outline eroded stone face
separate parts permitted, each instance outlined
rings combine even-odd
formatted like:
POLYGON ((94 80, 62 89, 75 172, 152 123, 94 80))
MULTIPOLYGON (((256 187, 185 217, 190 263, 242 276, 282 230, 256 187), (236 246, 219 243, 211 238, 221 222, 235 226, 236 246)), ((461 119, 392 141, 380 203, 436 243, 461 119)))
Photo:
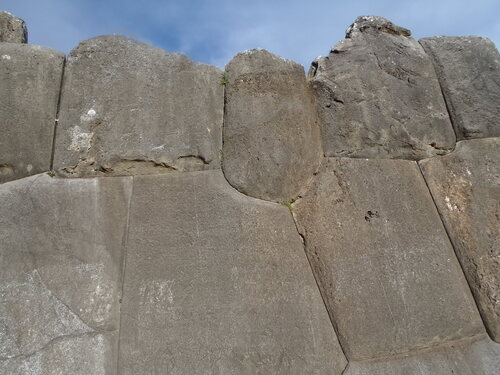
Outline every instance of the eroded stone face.
POLYGON ((459 141, 455 151, 447 156, 425 160, 420 162, 424 174, 463 268, 490 336, 496 341, 500 343, 500 307, 498 303, 500 297, 500 138, 459 141))
POLYGON ((222 72, 215 67, 194 63, 185 56, 172 53, 119 36, 102 36, 82 42, 70 54, 66 65, 55 151, 54 168, 59 175, 70 176, 121 175, 160 173, 178 170, 186 171, 220 168, 221 138, 223 107, 223 88, 219 82, 222 72))
POLYGON ((500 345, 494 343, 484 338, 472 338, 471 340, 467 340, 448 345, 437 347, 419 352, 408 354, 394 358, 388 358, 364 362, 351 362, 345 375, 411 375, 415 374, 424 375, 449 374, 472 375, 480 374, 483 375, 497 375, 500 364, 500 345))
POLYGON ((328 56, 318 58, 313 62, 309 75, 316 94, 318 111, 320 118, 324 151, 326 156, 345 156, 352 157, 418 159, 447 153, 454 148, 455 136, 432 62, 419 43, 410 37, 410 32, 380 17, 360 17, 348 30, 345 39, 333 47, 328 56))
POLYGON ((500 55, 493 42, 486 38, 468 36, 470 37, 437 37, 420 39, 420 42, 433 61, 448 107, 450 114, 458 139, 493 137, 500 137, 500 55))
POLYGON ((322 155, 320 133, 310 90, 305 79, 303 67, 297 63, 287 60, 263 50, 253 50, 237 54, 226 67, 227 76, 224 133, 223 165, 225 175, 231 185, 245 194, 262 199, 276 201, 288 201, 295 198, 303 191, 317 169, 322 155))
POLYGON ((97 375, 112 375, 116 374, 116 360, 115 345, 117 338, 117 333, 112 332, 108 333, 88 333, 75 336, 64 336, 53 340, 40 350, 28 355, 11 358, 0 362, 0 373, 12 375, 41 374, 65 374, 86 375, 90 374, 97 375))
POLYGON ((46 48, 37 46, 13 43, 0 43, 0 179, 0 183, 21 178, 49 170, 51 160, 53 136, 64 58, 62 53, 46 48))
POLYGON ((0 42, 15 43, 27 43, 28 35, 26 26, 24 21, 8 12, 4 11, 0 11, 0 42))
POLYGON ((309 266, 291 216, 286 207, 243 196, 229 186, 219 170, 158 176, 134 176, 134 191, 132 199, 122 315, 119 367, 120 374, 164 373, 179 374, 233 373, 238 374, 341 374, 346 363, 309 266))
POLYGON ((377 160, 328 158, 314 181, 310 190, 294 206, 294 213, 300 230, 304 236, 308 255, 327 306, 338 329, 339 339, 348 358, 355 361, 389 356, 436 345, 447 341, 484 333, 484 329, 467 284, 422 176, 415 162, 400 160, 377 160))
POLYGON ((5 373, 51 373, 65 369, 70 373, 113 374, 116 366, 115 346, 118 335, 123 250, 127 221, 127 211, 131 188, 131 178, 68 180, 53 178, 43 174, 0 185, 0 306, 0 369, 7 369, 5 373))

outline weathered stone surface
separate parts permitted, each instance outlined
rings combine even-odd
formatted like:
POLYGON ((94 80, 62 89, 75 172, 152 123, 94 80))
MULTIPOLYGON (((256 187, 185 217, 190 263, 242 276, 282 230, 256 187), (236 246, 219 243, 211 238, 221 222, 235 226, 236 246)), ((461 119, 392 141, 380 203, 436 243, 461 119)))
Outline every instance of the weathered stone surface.
POLYGON ((54 167, 58 174, 72 176, 107 175, 121 175, 168 172, 174 170, 195 170, 220 168, 221 132, 223 116, 223 88, 219 82, 222 72, 215 67, 194 63, 185 56, 172 53, 119 36, 102 36, 82 42, 69 55, 65 73, 57 134, 54 167))
POLYGON ((346 363, 310 269, 291 216, 286 207, 245 197, 230 187, 220 171, 202 171, 190 173, 134 177, 134 190, 132 198, 122 314, 119 370, 121 374, 167 373, 175 374, 340 374, 346 363))
POLYGON ((88 370, 105 363, 113 363, 116 368, 116 355, 108 359, 108 353, 117 352, 115 348, 119 323, 119 299, 121 295, 122 249, 126 231, 128 202, 131 190, 131 178, 83 180, 61 180, 42 174, 0 185, 0 285, 0 369, 10 369, 4 373, 29 373, 27 369, 35 373, 114 373, 108 365, 96 372, 88 370), (78 367, 78 372, 65 370, 78 367))
POLYGON ((95 375, 103 375, 116 374, 116 351, 115 347, 116 337, 117 333, 107 333, 105 334, 93 333, 58 338, 50 342, 44 347, 38 351, 28 355, 16 357, 4 360, 0 360, 0 374, 16 375, 37 374, 43 375, 48 374, 95 375))
POLYGON ((54 127, 64 59, 64 55, 56 51, 38 46, 10 43, 0 43, 0 183, 24 177, 46 171, 50 168, 54 127))
POLYGON ((454 128, 458 139, 492 137, 500 137, 500 55, 493 42, 486 38, 478 37, 436 37, 420 39, 420 42, 433 61, 448 107, 454 128))
POLYGON ((413 161, 365 159, 327 158, 311 188, 293 207, 299 228, 305 238, 307 252, 324 298, 336 325, 340 341, 349 360, 362 360, 388 356, 434 345, 447 341, 484 333, 484 328, 462 272, 417 164, 413 161))
POLYGON ((27 43, 28 35, 26 26, 24 21, 8 12, 4 11, 0 11, 0 42, 17 43, 27 43))
POLYGON ((500 346, 484 338, 482 339, 466 340, 445 346, 432 348, 432 349, 413 354, 404 355, 398 358, 377 360, 364 362, 351 362, 345 375, 429 375, 445 374, 466 375, 496 375, 500 366, 500 346))
POLYGON ((420 161, 423 172, 468 280, 489 334, 495 341, 500 342, 500 181, 500 138, 493 138, 464 141, 457 143, 456 150, 447 156, 420 161))
POLYGON ((263 50, 251 50, 236 55, 226 67, 226 73, 229 81, 226 87, 226 100, 224 124, 224 133, 223 166, 225 175, 231 185, 245 194, 262 199, 276 201, 289 201, 303 191, 317 169, 322 155, 320 132, 310 90, 306 83, 303 67, 297 63, 287 60, 263 50))
POLYGON ((328 57, 320 57, 313 62, 309 75, 316 94, 321 126, 325 155, 354 157, 418 159, 446 153, 454 149, 455 137, 433 65, 419 43, 409 36, 410 32, 380 17, 359 17, 348 30, 345 39, 333 47, 328 57))

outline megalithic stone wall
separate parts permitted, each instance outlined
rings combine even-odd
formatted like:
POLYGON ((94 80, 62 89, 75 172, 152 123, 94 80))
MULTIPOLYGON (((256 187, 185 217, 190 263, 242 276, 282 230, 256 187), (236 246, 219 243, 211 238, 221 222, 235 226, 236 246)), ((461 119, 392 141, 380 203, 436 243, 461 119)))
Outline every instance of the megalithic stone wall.
POLYGON ((326 58, 314 60, 307 79, 301 66, 261 49, 240 53, 222 70, 119 36, 102 36, 81 42, 66 58, 58 52, 26 44, 24 22, 9 14, 0 15, 0 374, 343 374, 376 375, 425 374, 496 375, 500 366, 499 300, 500 186, 498 166, 500 93, 497 50, 486 39, 441 37, 415 41, 408 30, 380 17, 360 16, 326 58))
POLYGON ((44 172, 50 169, 53 146, 54 129, 64 58, 62 53, 43 47, 14 43, 0 43, 0 155, 0 183, 44 172))

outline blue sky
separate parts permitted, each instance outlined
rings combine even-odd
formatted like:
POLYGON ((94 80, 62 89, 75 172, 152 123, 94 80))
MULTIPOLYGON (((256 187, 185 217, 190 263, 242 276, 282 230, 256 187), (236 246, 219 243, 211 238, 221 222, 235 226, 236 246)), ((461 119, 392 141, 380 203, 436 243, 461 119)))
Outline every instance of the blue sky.
POLYGON ((303 64, 307 70, 315 56, 327 54, 331 46, 343 38, 345 30, 359 15, 378 15, 386 17, 399 25, 411 29, 415 38, 439 35, 476 35, 488 37, 500 46, 500 0, 477 0, 473 1, 453 0, 343 0, 317 1, 273 0, 222 0, 218 1, 188 0, 181 1, 159 0, 35 0, 0 0, 0 9, 9 11, 24 19, 28 25, 30 43, 47 46, 67 53, 82 40, 105 34, 122 34, 171 51, 184 53, 194 60, 216 65, 222 68, 237 52, 259 47, 303 64))

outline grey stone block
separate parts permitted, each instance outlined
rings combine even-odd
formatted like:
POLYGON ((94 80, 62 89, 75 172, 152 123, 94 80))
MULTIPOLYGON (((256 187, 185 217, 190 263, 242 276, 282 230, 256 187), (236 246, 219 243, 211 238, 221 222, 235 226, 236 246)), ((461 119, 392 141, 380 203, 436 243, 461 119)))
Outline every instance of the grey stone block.
POLYGON ((412 353, 395 358, 363 362, 351 362, 345 375, 434 375, 441 374, 468 375, 497 375, 500 368, 500 345, 485 339, 476 338, 471 340, 466 340, 444 346, 437 347, 416 353, 412 353))
POLYGON ((499 137, 500 131, 500 55, 493 42, 486 38, 469 36, 471 37, 437 37, 420 39, 420 42, 433 61, 448 107, 458 140, 470 138, 499 137))
POLYGON ((500 256, 500 138, 462 141, 458 143, 455 151, 447 156, 425 160, 419 162, 463 268, 489 334, 495 341, 500 342, 500 256))
POLYGON ((185 56, 172 53, 119 36, 101 36, 83 42, 69 54, 65 72, 57 133, 54 167, 58 174, 70 176, 124 175, 168 172, 174 170, 220 169, 221 132, 223 117, 223 88, 219 82, 222 72, 215 67, 194 63, 185 56))
POLYGON ((62 53, 46 48, 31 45, 10 43, 0 43, 0 183, 28 176, 49 170, 51 161, 53 137, 64 57, 62 53))
POLYGON ((358 18, 346 33, 346 39, 334 46, 327 57, 320 57, 313 62, 309 75, 316 94, 318 111, 320 117, 325 155, 376 158, 396 158, 416 160, 449 152, 455 146, 455 136, 432 62, 419 43, 410 37, 410 32, 380 17, 369 16, 358 18))
POLYGON ((412 161, 394 160, 327 158, 309 191, 293 206, 299 229, 305 237, 306 250, 331 316, 336 324, 340 342, 349 360, 363 360, 393 355, 483 333, 484 328, 463 274, 423 178, 416 163, 412 161))
POLYGON ((117 332, 119 327, 119 300, 121 296, 122 248, 126 232, 128 203, 131 191, 131 178, 91 180, 69 180, 52 178, 43 174, 0 185, 0 294, 0 369, 12 369, 3 373, 30 373, 19 370, 29 368, 32 373, 116 373, 106 363, 113 363, 116 368, 116 356, 109 358, 108 353, 116 353, 117 332), (101 370, 94 372, 91 366, 102 366, 101 370), (64 369, 79 368, 73 372, 64 369))
POLYGON ((175 374, 340 374, 346 363, 317 287, 291 216, 286 207, 246 197, 230 187, 220 171, 201 171, 157 176, 136 176, 131 204, 129 233, 122 313, 119 370, 121 374, 167 373, 175 374))
POLYGON ((105 375, 116 374, 116 333, 89 333, 85 334, 72 336, 63 336, 50 342, 43 348, 35 352, 28 355, 11 358, 4 360, 0 360, 0 374, 11 375, 29 375, 33 374, 42 375, 50 374, 93 375, 105 375))
POLYGON ((0 42, 17 43, 27 43, 28 38, 28 34, 26 26, 24 21, 8 12, 4 11, 0 11, 0 42))
POLYGON ((245 194, 262 199, 276 201, 287 201, 296 197, 304 189, 318 167, 322 154, 320 132, 310 90, 306 82, 303 67, 297 63, 287 60, 263 50, 251 50, 236 55, 226 67, 226 73, 229 81, 226 87, 226 100, 224 124, 224 154, 223 166, 225 175, 231 185, 245 194))

